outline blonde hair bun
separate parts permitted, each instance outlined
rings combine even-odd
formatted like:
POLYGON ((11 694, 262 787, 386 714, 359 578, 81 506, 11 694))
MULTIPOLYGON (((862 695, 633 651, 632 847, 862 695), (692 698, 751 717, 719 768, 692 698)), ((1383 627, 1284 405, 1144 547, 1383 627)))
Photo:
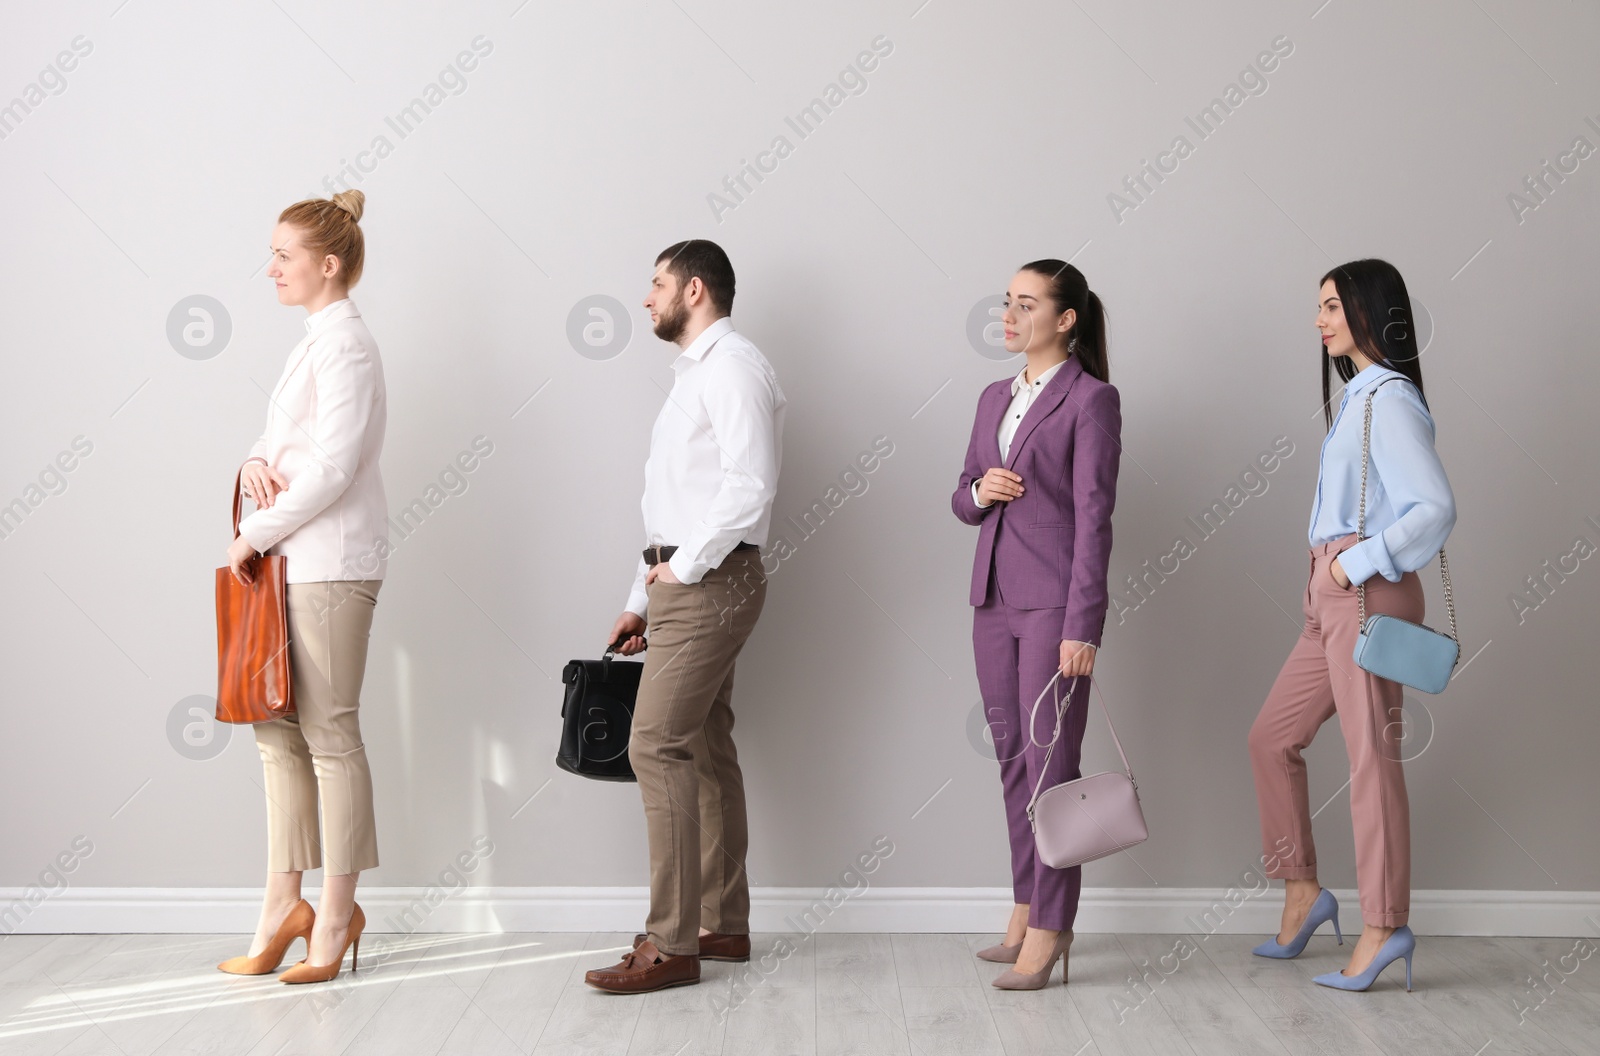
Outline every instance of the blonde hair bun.
POLYGON ((364 211, 365 195, 361 190, 343 190, 329 198, 311 198, 300 201, 279 213, 278 222, 297 228, 302 233, 307 251, 317 258, 330 254, 338 258, 342 267, 342 276, 347 288, 352 288, 359 282, 364 264, 364 237, 359 222, 364 211), (348 219, 339 218, 342 211, 348 219))
POLYGON ((355 189, 350 189, 338 193, 332 196, 331 200, 336 206, 350 214, 353 220, 357 222, 361 220, 364 210, 365 195, 362 191, 355 189))

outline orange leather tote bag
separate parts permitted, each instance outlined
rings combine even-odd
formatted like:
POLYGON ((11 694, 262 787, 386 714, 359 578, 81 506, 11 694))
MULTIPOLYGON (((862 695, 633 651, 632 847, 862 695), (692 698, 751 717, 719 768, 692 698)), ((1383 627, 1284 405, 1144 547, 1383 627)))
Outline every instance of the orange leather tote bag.
MULTIPOLYGON (((216 719, 222 723, 251 724, 270 721, 294 713, 288 644, 286 557, 258 555, 251 564, 252 584, 240 584, 226 565, 216 570, 216 605, 218 644, 218 683, 216 719)), ((241 507, 241 477, 236 477, 232 513, 234 539, 238 539, 241 507)))

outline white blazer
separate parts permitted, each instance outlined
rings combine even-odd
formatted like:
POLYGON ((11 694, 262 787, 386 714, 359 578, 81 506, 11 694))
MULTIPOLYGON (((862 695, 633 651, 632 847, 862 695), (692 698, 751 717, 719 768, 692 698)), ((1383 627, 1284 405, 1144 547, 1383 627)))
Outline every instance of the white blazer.
POLYGON ((269 401, 266 431, 251 449, 250 458, 261 458, 290 482, 269 508, 259 509, 241 521, 240 533, 258 552, 284 555, 288 583, 384 578, 389 548, 386 499, 379 468, 386 423, 386 389, 377 345, 352 300, 345 298, 306 318, 307 337, 292 351, 269 401))

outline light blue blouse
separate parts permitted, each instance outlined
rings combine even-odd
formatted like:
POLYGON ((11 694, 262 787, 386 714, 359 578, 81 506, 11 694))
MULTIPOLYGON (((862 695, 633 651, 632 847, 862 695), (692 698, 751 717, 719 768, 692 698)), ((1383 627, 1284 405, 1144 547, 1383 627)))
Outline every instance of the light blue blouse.
POLYGON ((1338 563, 1354 585, 1377 573, 1395 582, 1405 573, 1425 567, 1442 547, 1457 518, 1453 494, 1434 446, 1434 422, 1414 386, 1397 371, 1375 364, 1358 372, 1346 385, 1337 415, 1322 445, 1317 488, 1310 521, 1309 541, 1313 546, 1356 533, 1360 498, 1363 418, 1367 391, 1385 378, 1401 378, 1383 385, 1374 396, 1366 506, 1366 539, 1341 553, 1338 563))

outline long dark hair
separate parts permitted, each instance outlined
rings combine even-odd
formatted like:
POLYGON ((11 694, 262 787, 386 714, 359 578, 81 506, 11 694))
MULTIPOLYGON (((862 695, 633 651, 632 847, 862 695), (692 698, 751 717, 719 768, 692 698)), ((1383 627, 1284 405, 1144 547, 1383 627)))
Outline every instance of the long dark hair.
POLYGON ((1102 382, 1109 382, 1107 354, 1106 314, 1099 298, 1089 287, 1081 271, 1069 263, 1056 259, 1042 259, 1025 264, 1018 270, 1031 271, 1050 279, 1048 294, 1059 314, 1070 308, 1076 312, 1076 320, 1069 333, 1071 354, 1077 356, 1086 372, 1102 382))
MULTIPOLYGON (((1369 258, 1346 263, 1327 272, 1319 282, 1319 288, 1330 279, 1334 282, 1356 348, 1373 362, 1405 375, 1423 396, 1423 383, 1411 301, 1401 274, 1393 265, 1381 259, 1369 258)), ((1330 360, 1344 382, 1350 381, 1358 371, 1350 356, 1328 356, 1325 346, 1319 346, 1322 369, 1323 404, 1327 426, 1331 430, 1333 415, 1330 390, 1330 360)))

